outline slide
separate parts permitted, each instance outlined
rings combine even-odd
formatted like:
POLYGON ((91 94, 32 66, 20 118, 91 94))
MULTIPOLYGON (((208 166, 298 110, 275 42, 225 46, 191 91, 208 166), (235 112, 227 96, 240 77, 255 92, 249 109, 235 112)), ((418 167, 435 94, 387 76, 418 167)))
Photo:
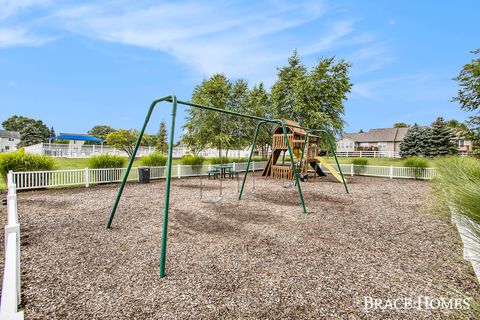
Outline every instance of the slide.
POLYGON ((338 181, 343 183, 343 181, 341 175, 337 172, 335 168, 329 164, 328 163, 324 158, 320 157, 316 157, 316 158, 324 167, 328 169, 328 170, 338 181))
POLYGON ((310 162, 310 167, 311 167, 315 170, 317 175, 320 176, 326 176, 326 175, 318 164, 317 162, 310 162))

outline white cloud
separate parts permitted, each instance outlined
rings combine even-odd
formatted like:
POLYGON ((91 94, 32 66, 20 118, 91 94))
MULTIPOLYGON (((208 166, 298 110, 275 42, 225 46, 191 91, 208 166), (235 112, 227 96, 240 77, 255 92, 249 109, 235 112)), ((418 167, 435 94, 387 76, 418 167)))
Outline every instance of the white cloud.
POLYGON ((17 46, 34 46, 41 45, 54 39, 50 37, 42 37, 33 35, 29 33, 28 29, 17 27, 12 28, 0 28, 0 48, 10 47, 17 46))
POLYGON ((22 11, 35 6, 48 5, 52 0, 0 0, 0 20, 1 20, 14 15, 22 11))
POLYGON ((354 20, 341 17, 345 14, 338 10, 334 12, 322 1, 310 0, 293 2, 280 0, 273 0, 240 5, 236 2, 220 1, 196 2, 190 1, 162 3, 148 0, 140 1, 131 0, 90 2, 80 5, 63 2, 52 4, 43 16, 21 24, 15 23, 5 26, 1 17, 11 17, 38 5, 48 5, 51 0, 0 0, 0 43, 0 47, 23 45, 40 45, 53 39, 34 35, 44 27, 61 32, 67 31, 87 37, 115 43, 137 46, 165 52, 198 74, 208 76, 216 72, 224 72, 231 78, 246 78, 253 83, 262 80, 269 84, 274 80, 276 67, 284 64, 295 47, 301 55, 324 55, 335 54, 334 50, 341 49, 357 53, 352 56, 356 69, 370 70, 381 68, 387 61, 385 53, 375 47, 376 39, 374 35, 356 30, 354 20), (32 32, 27 23, 35 26, 36 33, 32 32), (369 60, 368 64, 361 62, 357 68, 356 62, 369 60))
POLYGON ((222 2, 211 2, 195 3, 191 2, 160 4, 138 8, 132 3, 127 8, 116 5, 86 5, 60 10, 55 14, 56 18, 63 27, 72 32, 106 41, 138 46, 166 52, 199 73, 207 76, 215 72, 224 72, 231 77, 243 77, 255 81, 273 77, 277 66, 284 63, 294 48, 298 48, 301 55, 309 55, 321 53, 341 47, 359 46, 374 40, 371 35, 365 35, 355 31, 353 20, 341 20, 334 22, 329 18, 322 21, 327 10, 320 1, 292 2, 272 1, 265 3, 243 6, 222 2), (298 34, 298 27, 305 29, 311 34, 298 34), (325 27, 309 26, 313 21, 319 22, 325 27))
POLYGON ((452 91, 453 85, 449 82, 445 82, 446 79, 437 77, 430 74, 419 73, 402 76, 390 77, 369 81, 355 83, 352 89, 352 94, 362 98, 378 101, 389 101, 416 102, 444 102, 449 100, 453 93, 452 91))

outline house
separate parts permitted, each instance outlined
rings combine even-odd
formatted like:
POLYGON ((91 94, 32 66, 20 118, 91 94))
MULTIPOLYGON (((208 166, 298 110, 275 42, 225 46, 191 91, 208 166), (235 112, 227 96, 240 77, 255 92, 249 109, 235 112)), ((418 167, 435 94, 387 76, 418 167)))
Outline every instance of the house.
POLYGON ((0 152, 4 152, 13 151, 17 150, 17 145, 19 144, 20 140, 20 133, 15 131, 12 131, 0 130, 0 152))
MULTIPOLYGON (((369 156, 367 152, 363 151, 375 151, 372 156, 376 156, 398 157, 398 153, 400 152, 400 145, 404 138, 409 128, 379 128, 377 129, 371 129, 367 132, 351 133, 345 133, 340 140, 337 141, 337 152, 340 156, 352 153, 352 156, 359 156, 358 152, 363 152, 362 155, 369 156)), ((467 153, 473 150, 472 142, 459 137, 457 137, 453 140, 458 147, 458 153, 467 153)))
POLYGON ((403 140, 409 128, 379 128, 377 129, 371 129, 367 132, 351 133, 345 133, 340 140, 337 141, 337 152, 369 151, 400 152, 400 144, 403 140))

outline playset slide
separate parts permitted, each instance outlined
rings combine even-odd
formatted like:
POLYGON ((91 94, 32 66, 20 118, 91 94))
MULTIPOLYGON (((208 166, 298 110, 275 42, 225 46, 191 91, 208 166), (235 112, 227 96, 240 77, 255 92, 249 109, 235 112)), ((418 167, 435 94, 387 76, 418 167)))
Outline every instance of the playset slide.
POLYGON ((316 158, 324 167, 328 169, 328 170, 338 181, 343 183, 341 175, 338 173, 336 169, 329 164, 328 163, 324 158, 320 157, 316 157, 316 158))
POLYGON ((320 176, 326 176, 326 175, 318 164, 317 162, 310 162, 310 167, 314 169, 315 170, 317 175, 320 176))

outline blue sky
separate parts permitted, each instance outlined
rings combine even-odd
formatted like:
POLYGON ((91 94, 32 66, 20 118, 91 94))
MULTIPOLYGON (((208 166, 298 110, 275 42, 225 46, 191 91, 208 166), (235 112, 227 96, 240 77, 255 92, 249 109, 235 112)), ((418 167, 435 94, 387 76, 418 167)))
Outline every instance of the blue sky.
MULTIPOLYGON (((0 0, 0 121, 14 114, 41 119, 58 132, 85 132, 96 124, 107 124, 117 128, 140 128, 150 101, 166 94, 175 93, 180 99, 189 100, 194 86, 215 72, 223 72, 232 79, 244 78, 252 85, 261 81, 270 86, 275 80, 277 67, 285 65, 293 50, 297 49, 306 64, 311 67, 319 57, 334 55, 352 62, 351 77, 354 85, 346 105, 347 132, 378 127, 388 127, 397 122, 428 124, 439 116, 464 120, 468 115, 450 100, 457 90, 456 83, 451 80, 472 56, 469 51, 480 48, 478 25, 479 1, 266 1, 152 1, 136 0, 98 1, 0 0)), ((169 119, 170 111, 165 105, 157 110, 148 129, 152 133, 156 132, 160 118, 169 119)), ((177 129, 177 139, 185 112, 181 110, 177 129)))

